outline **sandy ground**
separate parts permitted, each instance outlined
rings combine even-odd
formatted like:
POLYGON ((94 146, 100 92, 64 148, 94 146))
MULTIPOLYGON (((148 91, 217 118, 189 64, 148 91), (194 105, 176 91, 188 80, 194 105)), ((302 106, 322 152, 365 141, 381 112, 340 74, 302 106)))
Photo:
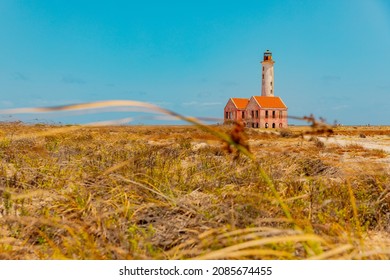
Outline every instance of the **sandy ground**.
POLYGON ((337 144, 343 146, 354 144, 360 145, 365 148, 370 149, 374 149, 383 150, 389 153, 390 153, 390 138, 386 136, 378 136, 363 138, 359 138, 346 136, 342 136, 336 135, 337 136, 329 137, 330 138, 322 137, 317 137, 326 144, 337 144))

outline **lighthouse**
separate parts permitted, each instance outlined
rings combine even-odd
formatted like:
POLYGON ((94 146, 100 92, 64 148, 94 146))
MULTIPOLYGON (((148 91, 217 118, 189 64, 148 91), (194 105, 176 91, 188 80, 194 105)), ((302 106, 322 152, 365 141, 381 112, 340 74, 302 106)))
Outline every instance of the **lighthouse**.
POLYGON ((268 49, 265 53, 264 51, 264 57, 262 63, 261 61, 262 67, 262 84, 261 88, 262 88, 261 96, 266 96, 273 97, 274 95, 274 70, 273 68, 274 62, 272 59, 272 54, 268 49))
POLYGON ((252 128, 279 129, 288 127, 288 109, 281 98, 279 96, 275 96, 274 89, 274 71, 273 67, 274 63, 271 52, 268 49, 264 54, 263 62, 261 62, 262 68, 262 73, 261 96, 252 96, 249 98, 230 98, 227 103, 224 109, 224 123, 227 124, 242 122, 244 126, 252 128))

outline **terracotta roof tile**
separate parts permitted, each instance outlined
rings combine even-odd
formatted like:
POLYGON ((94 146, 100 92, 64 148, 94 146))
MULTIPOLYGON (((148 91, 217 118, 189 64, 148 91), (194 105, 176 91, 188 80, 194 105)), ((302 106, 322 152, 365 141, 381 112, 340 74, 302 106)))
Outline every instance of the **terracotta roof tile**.
POLYGON ((254 96, 254 97, 261 107, 266 108, 287 108, 285 104, 283 102, 280 97, 261 96, 254 96))
POLYGON ((249 103, 249 99, 245 98, 231 98, 235 106, 239 109, 245 109, 248 103, 249 103))

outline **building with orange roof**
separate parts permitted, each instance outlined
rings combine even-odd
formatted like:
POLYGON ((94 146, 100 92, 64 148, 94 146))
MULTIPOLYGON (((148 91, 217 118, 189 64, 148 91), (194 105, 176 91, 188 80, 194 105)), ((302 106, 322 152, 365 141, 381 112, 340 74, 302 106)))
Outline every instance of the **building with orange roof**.
POLYGON ((225 122, 229 120, 240 121, 244 120, 246 116, 245 117, 245 113, 248 103, 249 103, 249 99, 245 98, 230 98, 227 104, 226 104, 224 112, 225 112, 225 122))
POLYGON ((273 67, 274 63, 272 59, 272 54, 268 49, 264 54, 264 60, 261 62, 262 66, 262 81, 261 96, 253 96, 250 98, 230 98, 227 103, 224 109, 224 123, 243 122, 245 126, 255 128, 284 128, 288 126, 287 113, 288 108, 287 107, 280 97, 274 96, 274 71, 273 67))

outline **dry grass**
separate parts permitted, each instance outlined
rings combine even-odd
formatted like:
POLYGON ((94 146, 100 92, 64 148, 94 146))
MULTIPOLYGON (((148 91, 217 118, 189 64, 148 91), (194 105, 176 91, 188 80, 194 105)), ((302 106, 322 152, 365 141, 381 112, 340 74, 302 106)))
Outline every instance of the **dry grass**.
MULTIPOLYGON (((323 145, 314 137, 307 141, 299 137, 302 128, 293 128, 290 133, 278 135, 252 129, 245 131, 252 158, 228 153, 218 136, 195 126, 147 127, 116 126, 104 127, 54 127, 45 125, 1 124, 0 129, 0 258, 7 259, 276 259, 390 259, 390 187, 389 164, 378 161, 390 155, 368 150, 360 146, 323 145)), ((232 127, 210 127, 221 132, 229 132, 232 127)))
POLYGON ((195 126, 148 127, 106 126, 129 121, 129 119, 86 126, 63 126, 57 127, 42 125, 28 126, 18 123, 2 124, 0 128, 0 258, 11 259, 276 259, 390 259, 390 186, 388 153, 381 150, 372 151, 359 145, 342 146, 326 144, 316 136, 339 134, 364 138, 390 135, 387 128, 333 128, 311 116, 298 118, 309 122, 310 128, 296 127, 279 132, 250 129, 246 130, 238 124, 233 127, 206 126, 196 119, 185 117, 150 104, 134 101, 118 101, 114 100, 49 108, 23 108, 0 111, 4 114, 83 110, 127 106, 131 109, 152 111, 184 120, 195 126))

